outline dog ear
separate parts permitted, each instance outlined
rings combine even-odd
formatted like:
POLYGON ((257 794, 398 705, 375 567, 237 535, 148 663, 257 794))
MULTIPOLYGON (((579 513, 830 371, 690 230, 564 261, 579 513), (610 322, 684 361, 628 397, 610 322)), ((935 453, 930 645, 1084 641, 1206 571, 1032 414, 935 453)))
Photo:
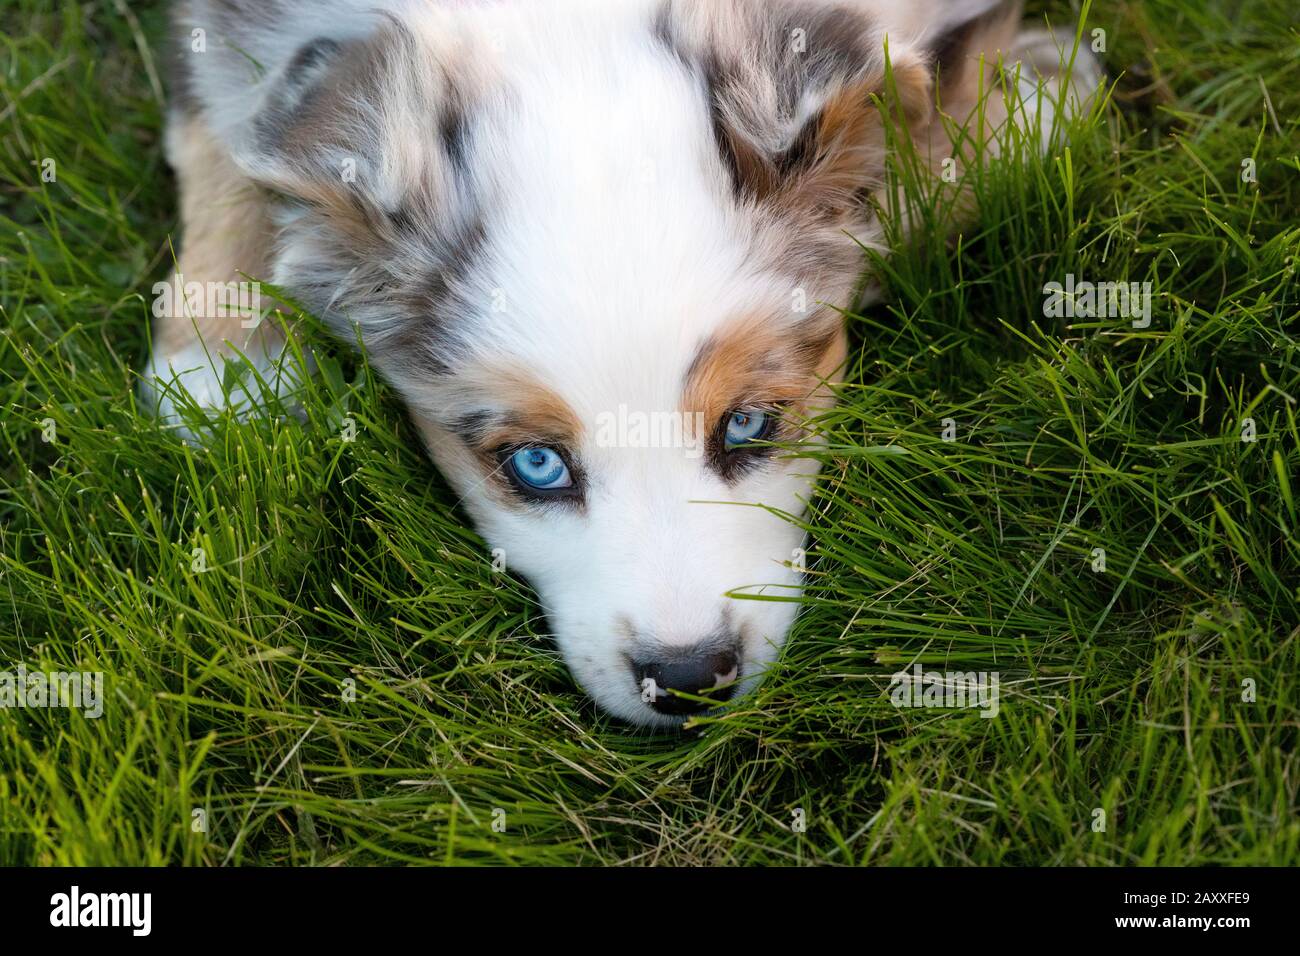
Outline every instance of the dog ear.
POLYGON ((401 238, 402 233, 421 226, 444 229, 466 213, 466 120, 475 69, 459 61, 460 46, 452 41, 436 50, 422 30, 419 36, 395 19, 386 18, 379 28, 363 38, 339 41, 323 37, 303 45, 265 86, 260 107, 237 134, 232 149, 235 160, 251 179, 313 208, 357 242, 401 238))
POLYGON ((740 198, 819 222, 836 222, 860 214, 864 195, 879 187, 884 175, 885 125, 880 106, 897 106, 902 122, 922 125, 931 113, 931 73, 928 59, 902 42, 889 42, 887 68, 885 39, 869 15, 852 7, 784 0, 723 0, 706 4, 668 0, 656 28, 662 40, 704 77, 718 146, 740 198))
POLYGON ((422 22, 419 29, 382 15, 364 34, 340 39, 321 37, 298 48, 253 87, 257 105, 231 128, 226 142, 236 163, 250 180, 280 196, 274 281, 347 339, 359 329, 365 345, 392 378, 404 367, 414 380, 442 370, 459 300, 455 297, 482 241, 480 210, 469 156, 478 101, 491 60, 459 20, 447 18, 445 31, 422 22))

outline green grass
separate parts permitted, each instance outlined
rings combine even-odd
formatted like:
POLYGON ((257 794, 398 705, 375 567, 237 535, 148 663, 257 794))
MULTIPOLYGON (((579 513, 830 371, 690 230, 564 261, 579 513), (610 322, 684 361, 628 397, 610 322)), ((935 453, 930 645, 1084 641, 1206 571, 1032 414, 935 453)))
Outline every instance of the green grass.
MULTIPOLYGON (((851 319, 855 350, 843 404, 825 423, 832 446, 810 517, 810 595, 777 669, 753 699, 681 736, 645 736, 598 715, 559 662, 528 587, 500 574, 418 447, 396 401, 364 364, 336 349, 303 398, 308 421, 220 422, 208 448, 186 447, 137 407, 134 373, 146 355, 150 286, 166 273, 176 219, 173 183, 160 155, 161 99, 152 77, 165 22, 159 3, 0 1, 0 667, 104 672, 108 705, 98 721, 67 710, 0 710, 0 864, 426 863, 1295 864, 1300 857, 1297 667, 1300 663, 1299 425, 1300 373, 1300 39, 1293 0, 1097 2, 1087 26, 1105 28, 1113 94, 1053 156, 972 174, 984 208, 955 250, 925 238, 883 266, 889 300, 851 319), (889 675, 917 659, 932 668, 999 671, 1004 684, 1000 715, 893 708, 889 675), (1042 285, 1070 274, 1098 281, 1151 281, 1153 322, 1044 318, 1042 285), (41 159, 55 160, 57 181, 41 181, 41 159), (1258 182, 1242 181, 1245 158, 1255 160, 1258 182)), ((943 203, 914 196, 924 215, 943 219, 943 203)), ((1066 4, 1053 3, 1052 20, 1073 22, 1066 4)))

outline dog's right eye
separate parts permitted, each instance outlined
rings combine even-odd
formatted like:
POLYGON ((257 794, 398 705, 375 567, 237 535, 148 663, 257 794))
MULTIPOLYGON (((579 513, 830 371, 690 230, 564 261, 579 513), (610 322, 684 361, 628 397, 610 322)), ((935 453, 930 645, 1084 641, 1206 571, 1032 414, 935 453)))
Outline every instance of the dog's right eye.
POLYGON ((568 496, 576 493, 576 485, 569 467, 561 453, 554 448, 546 446, 530 446, 506 452, 504 456, 503 471, 518 491, 530 497, 568 496))

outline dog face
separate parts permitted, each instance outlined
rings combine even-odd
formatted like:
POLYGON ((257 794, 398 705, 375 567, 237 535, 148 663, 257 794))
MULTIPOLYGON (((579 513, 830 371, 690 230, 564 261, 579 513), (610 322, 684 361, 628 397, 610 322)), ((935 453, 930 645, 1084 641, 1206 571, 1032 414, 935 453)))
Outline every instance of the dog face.
MULTIPOLYGON (((883 178, 884 57, 874 23, 860 14, 823 5, 730 0, 716 3, 545 4, 404 10, 359 39, 309 43, 267 84, 261 116, 237 134, 235 156, 249 175, 286 196, 275 279, 349 338, 359 330, 373 362, 404 396, 435 460, 491 546, 535 586, 571 671, 605 710, 637 724, 670 726, 703 705, 666 690, 721 700, 752 685, 780 648, 795 613, 799 527, 816 465, 772 446, 808 440, 801 423, 830 401, 827 387, 845 355, 839 310, 849 304, 863 264, 859 244, 876 241, 865 198, 883 178), (728 598, 736 589, 780 601, 728 598)), ((920 60, 899 45, 890 51, 901 110, 912 120, 927 109, 928 73, 920 60)))
POLYGON ((605 710, 637 723, 671 724, 698 704, 663 693, 666 687, 693 693, 727 682, 722 697, 754 681, 779 648, 793 616, 798 580, 791 566, 803 535, 797 526, 754 503, 795 516, 803 511, 812 465, 767 443, 799 440, 799 421, 824 399, 818 383, 837 366, 840 350, 836 323, 809 323, 823 338, 800 338, 807 331, 791 319, 789 281, 686 268, 683 247, 658 266, 641 238, 630 248, 610 247, 609 289, 592 282, 556 283, 566 261, 595 262, 588 258, 530 261, 531 277, 512 269, 508 287, 534 290, 510 321, 509 346, 492 347, 475 370, 455 377, 464 418, 450 425, 421 418, 429 449, 491 545, 536 587, 570 669, 605 710), (725 595, 737 588, 787 601, 737 601, 725 595), (550 332, 541 317, 563 311, 569 332, 550 332), (617 271, 617 262, 634 263, 639 285, 617 271), (636 288, 632 302, 617 291, 636 288))

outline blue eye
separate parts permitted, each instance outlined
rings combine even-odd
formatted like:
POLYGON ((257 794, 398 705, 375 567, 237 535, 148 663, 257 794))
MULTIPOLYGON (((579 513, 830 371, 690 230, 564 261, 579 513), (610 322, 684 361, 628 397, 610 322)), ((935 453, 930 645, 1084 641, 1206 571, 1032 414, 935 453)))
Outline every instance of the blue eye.
POLYGON ((768 433, 770 420, 769 414, 761 409, 747 408, 737 410, 731 413, 727 422, 725 441, 727 448, 742 446, 761 439, 768 433))
POLYGON ((512 454, 509 459, 510 468, 521 483, 529 489, 540 491, 554 491, 570 488, 574 485, 569 469, 561 455, 554 448, 538 446, 520 449, 512 454))

